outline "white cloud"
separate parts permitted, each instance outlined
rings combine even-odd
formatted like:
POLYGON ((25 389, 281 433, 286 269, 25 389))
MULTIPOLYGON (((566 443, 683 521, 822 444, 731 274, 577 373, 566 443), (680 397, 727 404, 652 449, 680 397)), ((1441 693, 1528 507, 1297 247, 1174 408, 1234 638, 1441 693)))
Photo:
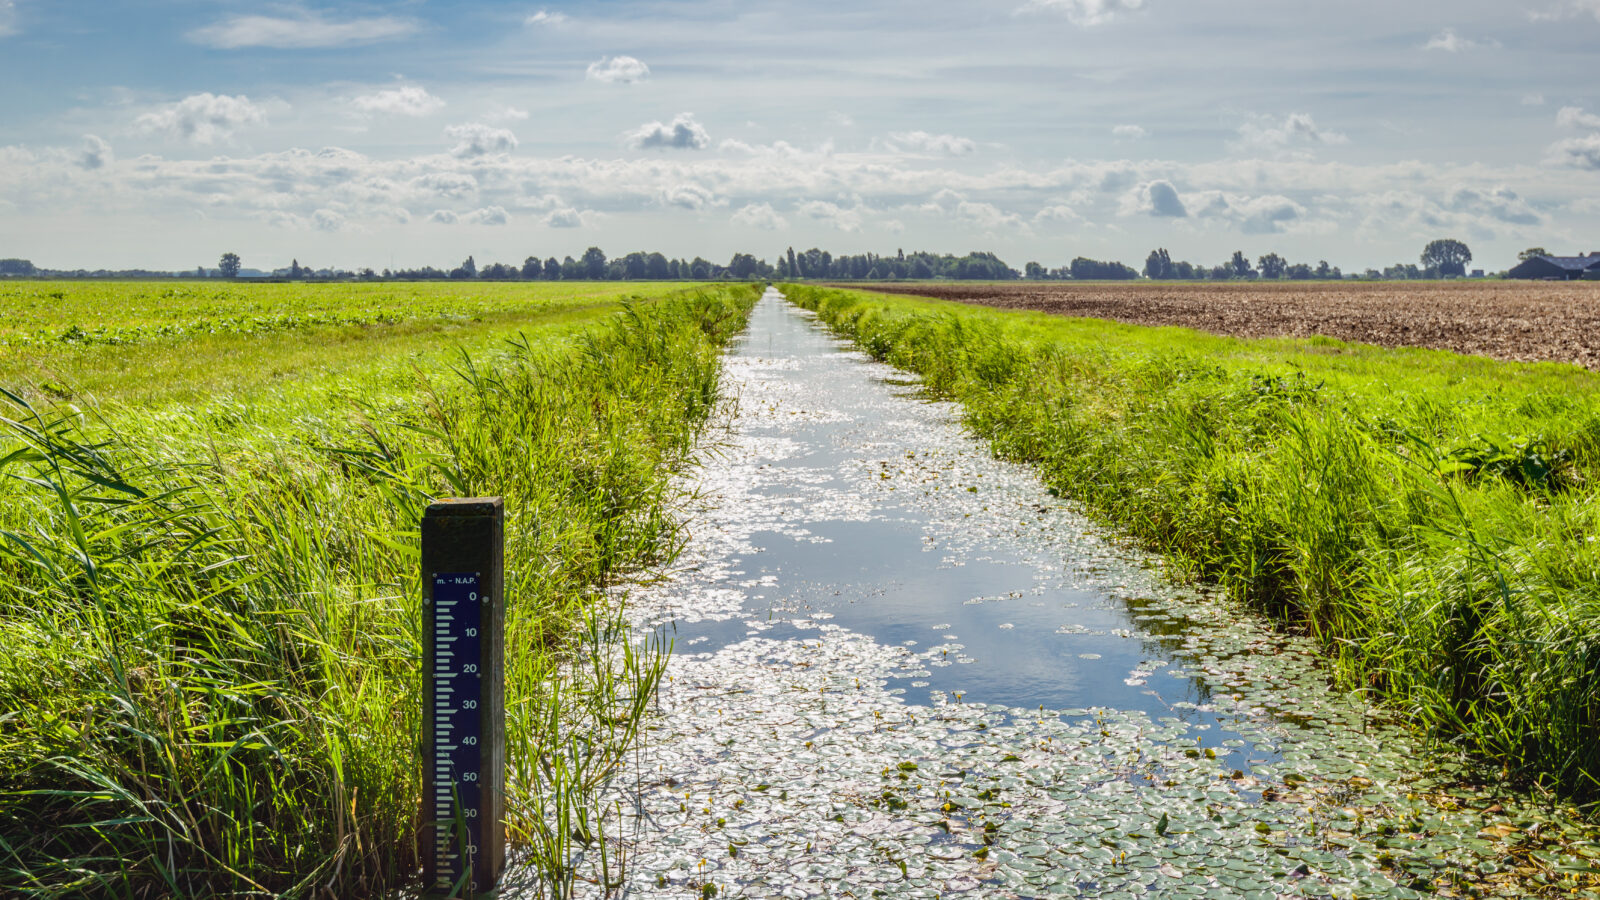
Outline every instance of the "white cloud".
POLYGON ((890 135, 893 149, 903 149, 939 155, 962 156, 976 152, 977 144, 970 139, 949 134, 934 134, 921 130, 906 132, 897 132, 890 135))
POLYGON ((963 201, 957 205, 955 212, 957 216, 988 232, 1006 229, 1028 229, 1019 215, 1005 211, 993 204, 986 202, 963 201))
POLYGON ((477 123, 448 126, 444 131, 445 138, 456 142, 450 153, 459 158, 471 158, 500 153, 508 153, 518 147, 518 140, 512 132, 506 129, 477 123))
POLYGON ((214 95, 208 92, 190 96, 177 103, 140 115, 134 125, 144 133, 161 133, 172 139, 199 145, 207 145, 230 140, 237 129, 249 125, 266 124, 266 115, 263 109, 249 100, 247 96, 214 95))
POLYGON ((581 228, 584 224, 582 216, 576 209, 565 207, 551 211, 543 220, 544 225, 551 228, 581 228))
POLYGON ((722 205, 711 191, 694 184, 676 184, 664 191, 661 198, 663 204, 693 210, 698 210, 711 206, 722 205))
POLYGON ((352 101, 353 107, 361 113, 423 117, 445 108, 446 102, 418 85, 404 85, 396 88, 380 90, 374 93, 355 97, 352 101))
MULTIPOLYGON (((1208 247, 1222 235, 1287 233, 1317 240, 1339 253, 1331 234, 1375 244, 1455 233, 1474 240, 1483 233, 1518 235, 1554 228, 1575 231, 1587 222, 1571 201, 1571 173, 1552 166, 1417 162, 1387 163, 1326 162, 1294 156, 1186 162, 1155 160, 1073 160, 1027 164, 1010 161, 979 168, 828 148, 754 145, 741 155, 677 154, 639 158, 494 153, 460 157, 433 151, 372 157, 338 148, 185 159, 123 155, 100 171, 84 170, 81 141, 55 147, 0 147, 0 204, 8 221, 81 211, 86 235, 107 243, 134 221, 233 223, 272 223, 311 231, 318 210, 333 210, 347 222, 331 246, 356 246, 403 222, 422 223, 441 209, 488 224, 504 210, 509 225, 595 229, 603 214, 628 218, 628 228, 671 228, 673 203, 705 213, 726 208, 724 229, 733 234, 764 234, 762 222, 792 229, 822 225, 854 233, 883 234, 890 218, 910 223, 912 233, 947 243, 1005 250, 1027 226, 1054 234, 1093 233, 1091 246, 1151 238, 1175 230, 1208 247), (1171 185, 1188 217, 1151 217, 1163 195, 1157 183, 1171 185), (116 191, 106 191, 105 170, 115 167, 116 191)), ((1550 162, 1600 172, 1600 136, 1553 147, 1550 162)))
POLYGON ((1546 218, 1534 209, 1514 191, 1507 187, 1500 186, 1486 190, 1465 186, 1457 186, 1447 198, 1444 205, 1450 210, 1513 225, 1535 226, 1543 224, 1546 218))
POLYGON ((428 221, 438 224, 445 224, 450 225, 457 224, 461 219, 455 212, 443 209, 434 211, 428 218, 428 221))
POLYGON ((1550 147, 1548 155, 1549 161, 1557 165, 1586 170, 1600 172, 1600 133, 1587 136, 1560 141, 1550 147))
POLYGON ((78 158, 77 162, 80 167, 87 170, 94 170, 103 168, 111 164, 114 160, 113 147, 105 140, 95 135, 85 135, 83 149, 78 158))
POLYGON ((476 193, 479 187, 477 179, 472 174, 451 172, 429 172, 410 181, 409 185, 419 196, 428 198, 441 197, 452 199, 461 199, 476 193))
POLYGON ((1117 125, 1112 129, 1112 133, 1117 138, 1134 140, 1146 138, 1148 133, 1143 127, 1132 124, 1117 125))
POLYGON ((528 110, 510 106, 506 106, 490 112, 483 117, 489 121, 499 122, 522 121, 531 118, 528 110))
POLYGON ((967 222, 989 232, 1009 228, 1014 228, 1027 231, 1028 227, 1019 214, 1006 211, 992 203, 970 200, 963 194, 945 187, 934 193, 926 203, 921 204, 918 210, 924 213, 943 216, 953 220, 967 222))
POLYGON ((681 113, 669 123, 656 122, 646 123, 627 135, 625 144, 635 149, 674 149, 703 150, 710 146, 710 138, 704 127, 699 124, 690 113, 681 113))
POLYGON ((842 127, 853 127, 855 123, 854 119, 846 113, 834 111, 828 114, 827 119, 830 123, 842 127))
POLYGON ((1238 226, 1244 234, 1269 234, 1282 233, 1288 224, 1302 219, 1307 211, 1301 204, 1280 195, 1269 195, 1250 199, 1236 207, 1239 214, 1238 226))
POLYGON ((843 232, 855 232, 860 230, 862 223, 862 217, 859 207, 855 209, 847 209, 828 201, 807 201, 798 207, 799 213, 813 219, 827 223, 843 232))
POLYGON ((1304 113, 1291 113, 1281 121, 1271 116, 1258 116, 1242 125, 1238 131, 1240 139, 1234 147, 1251 152, 1281 153, 1286 152, 1305 152, 1304 148, 1313 145, 1332 145, 1348 143, 1348 138, 1341 133, 1325 131, 1318 127, 1311 115, 1304 113))
POLYGON ((730 219, 733 224, 740 227, 764 230, 776 230, 788 228, 788 221, 768 203, 746 205, 735 212, 730 219))
POLYGON ((1255 235, 1284 233, 1288 225, 1304 218, 1307 212, 1303 205, 1283 195, 1242 196, 1211 190, 1195 197, 1198 217, 1220 219, 1231 222, 1242 234, 1255 235))
POLYGON ((1426 51, 1441 51, 1451 53, 1458 53, 1481 49, 1495 49, 1501 46, 1500 42, 1494 39, 1476 40, 1463 37, 1453 28, 1447 27, 1430 39, 1422 48, 1426 51))
POLYGON ((466 224, 489 226, 504 226, 510 222, 510 216, 503 207, 496 205, 482 208, 472 211, 462 216, 460 220, 466 224))
POLYGON ((188 37, 191 41, 222 49, 261 47, 284 49, 329 48, 353 46, 397 39, 413 34, 420 29, 414 20, 390 16, 382 16, 337 20, 329 19, 319 12, 301 9, 278 15, 241 14, 233 16, 189 32, 188 37))
MULTIPOLYGON (((773 159, 798 160, 806 155, 804 151, 784 141, 776 141, 769 145, 753 145, 734 139, 725 139, 718 144, 718 149, 721 153, 773 159)), ((831 146, 824 144, 825 148, 831 146)))
POLYGON ((1056 223, 1083 224, 1087 221, 1075 211, 1071 206, 1057 204, 1045 207, 1039 210, 1033 217, 1034 223, 1042 223, 1049 222, 1056 223))
POLYGON ((346 226, 346 220, 344 216, 333 210, 325 208, 319 208, 312 213, 311 226, 320 231, 332 233, 344 230, 346 226))
POLYGON ((1352 207, 1364 217, 1357 229, 1399 233, 1419 238, 1432 238, 1441 233, 1455 233, 1476 239, 1492 240, 1503 237, 1517 236, 1519 242, 1543 240, 1542 235, 1548 233, 1548 218, 1528 204, 1514 191, 1504 186, 1482 189, 1458 185, 1440 194, 1398 188, 1352 198, 1352 207))
POLYGON ((1552 21, 1587 15, 1591 15, 1600 22, 1600 0, 1567 0, 1552 7, 1542 10, 1529 10, 1529 18, 1534 21, 1552 21))
POLYGON ((1189 213, 1177 190, 1168 180, 1155 180, 1138 186, 1124 201, 1122 210, 1124 214, 1139 214, 1159 218, 1187 218, 1189 213))
POLYGON ((948 214, 953 212, 956 206, 966 199, 964 195, 947 187, 942 187, 930 196, 929 200, 918 207, 919 211, 931 214, 948 214))
POLYGON ((530 15, 523 21, 526 26, 559 26, 569 21, 569 17, 565 14, 558 11, 554 12, 546 10, 542 10, 530 15))
POLYGON ((20 31, 15 0, 0 0, 0 38, 16 34, 20 31))
POLYGON ((587 67, 587 78, 605 83, 633 83, 647 80, 650 76, 650 69, 645 63, 631 56, 618 56, 614 57, 603 57, 587 67))
POLYGON ((1559 110, 1556 119, 1556 126, 1566 128, 1579 128, 1600 129, 1600 115, 1586 113, 1582 108, 1568 106, 1559 110))
POLYGON ((1542 93, 1534 92, 1523 95, 1521 99, 1521 104, 1525 106, 1543 106, 1547 100, 1542 93))
POLYGON ((1111 20, 1119 13, 1135 11, 1143 7, 1143 0, 1030 0, 1017 12, 1051 12, 1064 14, 1072 23, 1085 26, 1102 24, 1111 20))

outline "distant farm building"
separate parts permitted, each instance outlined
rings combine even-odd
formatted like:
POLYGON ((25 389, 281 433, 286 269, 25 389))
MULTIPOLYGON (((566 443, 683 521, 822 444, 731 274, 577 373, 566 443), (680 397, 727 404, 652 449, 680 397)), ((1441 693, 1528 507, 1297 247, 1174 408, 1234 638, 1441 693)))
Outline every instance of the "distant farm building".
POLYGON ((1586 256, 1582 255, 1573 257, 1555 256, 1538 256, 1530 258, 1508 272, 1507 276, 1512 278, 1542 280, 1575 280, 1585 278, 1600 278, 1600 251, 1586 256))

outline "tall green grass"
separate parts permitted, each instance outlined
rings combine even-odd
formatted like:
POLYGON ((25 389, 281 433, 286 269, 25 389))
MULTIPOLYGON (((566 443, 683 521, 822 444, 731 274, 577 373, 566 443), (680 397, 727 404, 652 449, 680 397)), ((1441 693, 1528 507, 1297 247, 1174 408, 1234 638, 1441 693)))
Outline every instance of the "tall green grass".
POLYGON ((741 328, 757 292, 743 285, 633 304, 595 324, 414 372, 408 390, 312 410, 263 434, 208 409, 108 416, 4 393, 0 421, 0 895, 25 897, 362 896, 402 887, 415 879, 420 777, 419 516, 433 496, 503 494, 507 509, 507 683, 510 835, 550 896, 570 893, 580 853, 607 855, 595 798, 631 740, 660 671, 660 647, 633 649, 596 594, 618 575, 671 557, 680 542, 669 481, 715 401, 720 347, 741 328))
POLYGON ((1215 580, 1237 597, 1316 636, 1339 683, 1387 701, 1425 732, 1515 776, 1591 801, 1600 792, 1600 376, 1569 366, 1501 363, 1435 351, 1387 350, 1326 339, 1245 341, 1170 328, 1149 328, 792 285, 786 293, 879 358, 923 375, 931 390, 962 402, 969 425, 1003 456, 1035 464, 1051 486, 1168 555, 1184 574, 1215 580))

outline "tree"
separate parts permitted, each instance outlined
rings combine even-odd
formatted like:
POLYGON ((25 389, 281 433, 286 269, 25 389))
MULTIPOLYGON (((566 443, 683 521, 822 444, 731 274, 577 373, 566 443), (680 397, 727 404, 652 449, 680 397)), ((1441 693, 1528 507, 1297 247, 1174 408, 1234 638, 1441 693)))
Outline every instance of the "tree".
POLYGON ((1157 280, 1165 280, 1173 277, 1173 265, 1170 255, 1166 249, 1162 248, 1151 252, 1145 264, 1144 275, 1149 278, 1157 280))
POLYGON ((1473 257, 1469 248, 1463 242, 1453 239, 1438 239, 1429 243, 1421 254, 1420 261, 1424 268, 1435 270, 1442 276, 1465 276, 1467 264, 1471 262, 1473 257))
POLYGON ((543 267, 539 259, 533 255, 526 258, 521 270, 521 277, 526 280, 531 280, 539 278, 543 271, 543 267))
POLYGON ((1287 261, 1276 253, 1270 253, 1259 258, 1260 273, 1262 278, 1276 280, 1285 276, 1288 266, 1287 261))
POLYGON ((712 273, 712 266, 710 262, 702 258, 697 256, 692 262, 690 266, 690 277, 695 280, 706 280, 710 278, 712 273))
POLYGON ((7 275, 30 276, 36 274, 37 270, 35 266, 30 260, 17 258, 0 259, 0 275, 7 275))
POLYGON ((1248 260, 1241 251, 1235 251, 1229 264, 1230 275, 1236 278, 1253 278, 1257 274, 1251 266, 1248 260))
POLYGON ((656 280, 665 280, 671 276, 671 267, 666 257, 658 252, 652 252, 646 257, 647 277, 656 280))
POLYGON ((293 259, 289 271, 289 279, 298 279, 302 278, 304 273, 297 259, 293 259))
POLYGON ((561 280, 562 276, 562 263, 553 256, 546 260, 543 269, 543 277, 548 280, 561 280))
POLYGON ((222 255, 219 262, 219 272, 223 278, 237 278, 239 274, 241 263, 240 257, 236 253, 228 252, 222 255))
POLYGON ((1518 258, 1520 262, 1525 262, 1532 259, 1551 255, 1544 247, 1534 247, 1525 250, 1518 254, 1518 258))
POLYGON ((912 263, 909 272, 910 278, 914 280, 924 280, 931 279, 934 275, 933 269, 929 264, 926 259, 918 254, 912 263))
POLYGON ((1070 263, 1071 277, 1078 280, 1131 280, 1139 277, 1139 272, 1117 261, 1099 261, 1079 256, 1070 263))
POLYGON ((477 267, 474 258, 470 256, 458 267, 449 273, 450 278, 458 280, 469 280, 477 277, 477 267))
POLYGON ((584 276, 590 280, 605 280, 607 273, 607 259, 605 254, 599 247, 590 247, 584 253, 581 260, 584 276))
POLYGON ((628 280, 643 280, 647 275, 648 271, 647 258, 643 252, 635 252, 626 255, 622 261, 623 276, 628 280))
POLYGON ((1024 267, 1025 277, 1030 280, 1043 280, 1046 276, 1046 270, 1039 262, 1027 262, 1024 267))

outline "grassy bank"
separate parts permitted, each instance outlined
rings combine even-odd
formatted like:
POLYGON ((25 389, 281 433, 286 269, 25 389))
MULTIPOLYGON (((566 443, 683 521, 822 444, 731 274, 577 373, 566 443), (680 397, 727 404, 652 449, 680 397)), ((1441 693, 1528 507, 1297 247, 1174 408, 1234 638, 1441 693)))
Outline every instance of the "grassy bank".
MULTIPOLYGON (((650 290, 624 307, 614 285, 598 298, 566 285, 496 292, 488 313, 449 299, 395 322, 300 321, 240 335, 194 324, 215 317, 198 308, 186 325, 161 331, 152 314, 121 323, 120 344, 11 342, 0 369, 36 357, 52 370, 11 368, 25 385, 0 401, 0 894, 7 896, 364 896, 411 880, 419 785, 418 518, 433 496, 501 493, 507 499, 507 686, 511 832, 552 894, 570 883, 572 856, 597 849, 592 800, 635 728, 658 662, 619 643, 614 623, 588 601, 613 577, 671 556, 678 542, 668 482, 714 402, 720 346, 742 327, 756 291, 746 286, 675 292, 650 290), (88 373, 101 403, 83 407, 84 389, 56 378, 59 371, 88 373), (114 378, 117 347, 139 363, 125 383, 114 378)), ((307 305, 362 314, 361 302, 301 294, 307 305)), ((257 290, 313 292, 295 285, 257 290)))
POLYGON ((1003 456, 1035 464, 1050 485, 1164 553, 1189 575, 1215 580, 1247 602, 1318 637, 1340 684, 1382 698, 1428 733, 1503 769, 1579 798, 1600 798, 1600 425, 1600 376, 1572 366, 1501 363, 1435 351, 1382 349, 1330 340, 1238 340, 1172 328, 1149 328, 794 285, 786 293, 879 358, 922 375, 932 390, 962 402, 970 425, 1003 456))

